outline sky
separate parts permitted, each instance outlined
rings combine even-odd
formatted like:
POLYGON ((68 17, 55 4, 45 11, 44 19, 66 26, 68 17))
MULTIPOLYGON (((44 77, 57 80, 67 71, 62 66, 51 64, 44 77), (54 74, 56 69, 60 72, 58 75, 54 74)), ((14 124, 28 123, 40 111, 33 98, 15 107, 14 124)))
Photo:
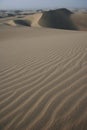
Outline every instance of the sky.
POLYGON ((62 7, 67 8, 87 8, 87 0, 0 0, 0 9, 33 9, 48 8, 64 8, 62 7))

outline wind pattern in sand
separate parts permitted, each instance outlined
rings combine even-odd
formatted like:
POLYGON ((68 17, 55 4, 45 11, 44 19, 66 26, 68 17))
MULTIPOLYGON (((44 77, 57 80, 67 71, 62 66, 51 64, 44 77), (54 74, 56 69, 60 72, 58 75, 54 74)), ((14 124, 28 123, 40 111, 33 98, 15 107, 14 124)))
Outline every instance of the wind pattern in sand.
MULTIPOLYGON (((9 35, 7 41, 5 38, 0 44, 0 130, 87 130, 87 33, 85 32, 61 31, 48 29, 49 35, 47 31, 43 36, 44 29, 39 29, 39 31, 34 29, 34 31, 38 32, 38 36, 34 36, 30 37, 28 35, 24 37, 19 38, 15 39, 14 35, 10 40, 9 35)), ((31 34, 32 29, 27 31, 31 34)), ((17 35, 21 32, 21 28, 17 35)), ((25 30, 23 34, 20 35, 25 35, 25 30)), ((12 32, 13 34, 17 32, 12 32)))

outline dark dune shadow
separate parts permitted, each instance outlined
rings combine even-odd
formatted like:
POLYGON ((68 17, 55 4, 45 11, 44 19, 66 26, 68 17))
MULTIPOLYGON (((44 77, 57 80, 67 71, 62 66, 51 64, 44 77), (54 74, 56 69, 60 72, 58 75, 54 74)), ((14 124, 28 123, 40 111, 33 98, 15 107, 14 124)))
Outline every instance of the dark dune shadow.
POLYGON ((25 20, 14 20, 15 23, 19 25, 26 26, 27 26, 31 27, 31 23, 29 21, 25 20))
POLYGON ((39 21, 39 24, 44 27, 47 27, 61 29, 74 30, 78 30, 78 29, 74 24, 70 18, 70 16, 72 13, 72 12, 66 9, 58 9, 56 10, 52 10, 44 12, 43 11, 43 15, 39 21))

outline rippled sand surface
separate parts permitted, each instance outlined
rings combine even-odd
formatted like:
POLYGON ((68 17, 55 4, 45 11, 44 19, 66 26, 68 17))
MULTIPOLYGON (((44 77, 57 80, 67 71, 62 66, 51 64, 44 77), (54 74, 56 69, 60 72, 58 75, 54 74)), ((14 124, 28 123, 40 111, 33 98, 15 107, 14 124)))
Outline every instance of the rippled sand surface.
POLYGON ((23 27, 17 28, 1 26, 0 31, 0 130, 87 130, 87 32, 81 31, 82 32, 76 31, 68 31, 52 29, 40 28, 29 28, 23 27))

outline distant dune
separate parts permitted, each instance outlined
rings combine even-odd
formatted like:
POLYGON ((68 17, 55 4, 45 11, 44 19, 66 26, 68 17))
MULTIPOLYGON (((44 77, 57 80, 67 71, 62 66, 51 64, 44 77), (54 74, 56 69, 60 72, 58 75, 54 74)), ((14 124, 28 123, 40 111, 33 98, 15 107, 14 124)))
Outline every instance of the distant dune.
POLYGON ((78 27, 78 30, 83 30, 87 31, 87 13, 84 13, 80 12, 78 13, 73 13, 75 14, 71 15, 71 19, 75 25, 76 26, 78 27))
POLYGON ((27 15, 22 18, 15 17, 12 21, 12 18, 11 20, 7 20, 7 22, 5 18, 5 24, 12 26, 21 26, 36 27, 43 27, 54 28, 58 29, 73 30, 87 30, 87 14, 85 13, 78 13, 72 12, 67 9, 63 9, 65 8, 61 9, 53 10, 42 12, 44 13, 39 13, 27 15))
POLYGON ((73 13, 66 9, 57 9, 59 10, 55 10, 44 12, 43 15, 40 20, 39 23, 41 26, 55 28, 62 29, 73 30, 77 30, 77 28, 74 24, 70 18, 70 15, 73 13))
POLYGON ((26 15, 25 17, 21 18, 13 18, 13 21, 12 19, 8 20, 5 20, 3 23, 7 25, 14 26, 14 25, 17 26, 21 26, 34 27, 42 27, 39 25, 39 21, 41 17, 43 14, 41 13, 35 13, 37 14, 26 15))

